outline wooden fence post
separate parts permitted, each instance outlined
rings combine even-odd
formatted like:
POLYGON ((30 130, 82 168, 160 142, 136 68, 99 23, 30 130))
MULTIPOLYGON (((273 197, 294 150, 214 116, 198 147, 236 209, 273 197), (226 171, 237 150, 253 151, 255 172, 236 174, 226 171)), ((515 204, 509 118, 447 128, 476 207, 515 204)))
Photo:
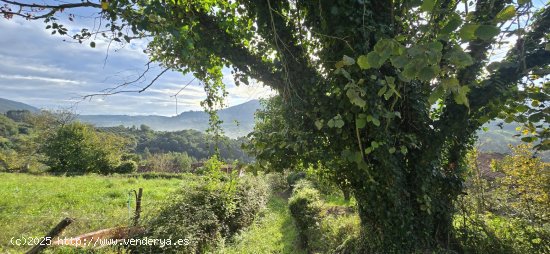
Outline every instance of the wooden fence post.
POLYGON ((141 201, 143 192, 143 188, 139 188, 136 198, 136 207, 134 219, 134 226, 137 226, 139 222, 141 210, 141 201))
MULTIPOLYGON (((57 237, 67 226, 71 224, 74 220, 70 218, 65 218, 60 222, 52 229, 50 231, 43 239, 50 239, 49 243, 53 242, 53 238, 57 237)), ((25 253, 28 254, 35 254, 39 253, 43 250, 49 246, 49 244, 42 244, 42 240, 39 244, 35 245, 32 249, 25 253)))

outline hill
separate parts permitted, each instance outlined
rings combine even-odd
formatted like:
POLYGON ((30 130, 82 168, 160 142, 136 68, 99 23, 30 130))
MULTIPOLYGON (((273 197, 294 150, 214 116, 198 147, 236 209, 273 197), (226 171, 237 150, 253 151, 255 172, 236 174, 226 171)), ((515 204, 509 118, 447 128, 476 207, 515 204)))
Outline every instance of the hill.
MULTIPOLYGON (((115 127, 119 126, 130 127, 134 126, 138 127, 143 124, 148 126, 157 131, 175 131, 190 130, 205 131, 208 127, 208 115, 202 111, 188 111, 175 116, 170 117, 154 115, 139 116, 121 115, 79 115, 78 120, 89 123, 99 127, 115 127)), ((519 125, 516 123, 505 123, 501 125, 502 120, 495 120, 484 125, 485 130, 478 131, 478 139, 477 146, 481 152, 490 153, 509 153, 509 144, 515 145, 521 142, 519 137, 514 137, 518 132, 514 129, 519 125)), ((223 109, 218 112, 220 118, 223 122, 222 126, 225 132, 225 135, 231 138, 236 138, 246 136, 254 128, 254 114, 261 106, 259 100, 252 100, 245 103, 223 109)), ((35 107, 22 103, 0 98, 0 112, 4 113, 8 110, 18 109, 16 110, 26 109, 35 112, 39 110, 35 107)), ((550 160, 550 152, 543 152, 538 154, 546 160, 550 160)))
MULTIPOLYGON (((155 115, 140 116, 120 115, 79 115, 77 119, 92 124, 98 127, 112 127, 121 125, 126 127, 139 126, 144 124, 158 131, 176 131, 190 129, 201 131, 205 131, 208 127, 208 114, 202 111, 188 111, 172 117, 168 117, 155 115)), ((254 123, 254 113, 261 107, 258 100, 251 100, 251 101, 221 110, 217 113, 223 122, 222 126, 227 136, 234 138, 245 136, 253 129, 254 123)))
POLYGON ((37 108, 24 103, 19 102, 6 99, 0 98, 0 113, 4 114, 8 111, 13 110, 27 110, 33 112, 37 112, 40 110, 37 108))

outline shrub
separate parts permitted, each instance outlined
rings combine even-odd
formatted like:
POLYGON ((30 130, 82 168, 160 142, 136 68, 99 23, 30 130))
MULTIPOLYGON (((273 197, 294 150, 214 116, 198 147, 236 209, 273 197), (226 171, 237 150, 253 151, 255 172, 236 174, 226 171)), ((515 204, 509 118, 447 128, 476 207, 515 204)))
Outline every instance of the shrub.
POLYGON ((306 178, 306 176, 307 176, 305 172, 300 171, 298 172, 292 172, 287 176, 287 180, 288 184, 291 188, 294 188, 294 185, 299 181, 306 178))
POLYGON ((320 229, 319 229, 321 218, 322 205, 319 192, 311 186, 311 183, 305 180, 302 180, 297 182, 294 186, 293 194, 289 200, 289 209, 294 220, 299 233, 299 240, 303 248, 310 250, 314 249, 314 243, 316 239, 320 239, 320 229))
POLYGON ((288 182, 286 177, 287 177, 285 173, 269 173, 265 175, 270 190, 274 193, 282 193, 288 190, 289 188, 288 182))
POLYGON ((148 223, 146 232, 144 236, 151 238, 164 239, 169 239, 173 242, 186 238, 190 244, 181 246, 136 246, 131 249, 137 253, 203 253, 211 251, 223 244, 225 240, 240 230, 250 225, 259 211, 265 207, 267 196, 267 186, 264 180, 254 177, 247 177, 240 179, 236 179, 226 176, 216 178, 205 176, 175 193, 166 206, 162 208, 159 214, 148 223))
POLYGON ((314 188, 314 184, 307 180, 300 180, 295 185, 293 193, 289 201, 289 208, 297 228, 300 242, 305 249, 310 253, 357 253, 355 250, 355 244, 349 244, 359 239, 360 219, 356 213, 349 213, 349 207, 339 206, 330 206, 326 204, 318 190, 314 188))
POLYGON ((146 156, 146 160, 143 172, 144 171, 165 172, 190 172, 193 159, 185 153, 170 152, 168 153, 160 153, 150 154, 146 156))
POLYGON ((130 160, 122 162, 115 170, 115 173, 133 173, 137 171, 138 166, 136 162, 131 160, 130 160))

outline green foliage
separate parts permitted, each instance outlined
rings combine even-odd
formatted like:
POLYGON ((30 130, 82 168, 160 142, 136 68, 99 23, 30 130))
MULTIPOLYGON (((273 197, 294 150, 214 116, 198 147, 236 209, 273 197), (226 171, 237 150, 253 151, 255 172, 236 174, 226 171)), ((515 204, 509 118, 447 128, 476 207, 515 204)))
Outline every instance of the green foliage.
MULTIPOLYGON (((142 1, 120 0, 103 7, 101 15, 112 33, 105 33, 105 37, 124 44, 135 37, 151 36, 146 52, 150 58, 165 68, 192 74, 203 82, 208 98, 202 103, 209 113, 215 141, 219 138, 220 119, 214 114, 226 93, 222 80, 224 67, 232 68, 235 82, 247 84, 250 77, 279 91, 278 102, 259 115, 261 121, 251 138, 260 166, 289 171, 299 165, 330 169, 327 179, 350 186, 357 201, 365 241, 358 241, 366 252, 426 252, 452 247, 452 203, 462 191, 463 159, 473 142, 476 130, 489 120, 497 118, 523 123, 530 133, 524 141, 540 142, 535 149, 550 149, 548 126, 540 123, 548 118, 549 85, 547 76, 550 54, 546 49, 550 24, 550 8, 522 0, 515 3, 501 0, 459 1, 270 1, 266 3, 253 1, 142 1), (521 38, 511 44, 502 62, 489 68, 490 54, 499 44, 497 38, 515 35, 521 38), (514 5, 516 18, 505 28, 503 20, 512 16, 510 5, 514 5)), ((45 6, 41 17, 55 33, 66 34, 67 30, 54 15, 65 7, 45 6)), ((34 14, 37 8, 11 1, 6 8, 34 14)), ((81 43, 93 36, 91 31, 84 29, 72 36, 81 43)), ((83 2, 69 7, 102 7, 97 3, 83 2)), ((9 19, 14 15, 4 12, 9 19)))
POLYGON ((320 239, 320 233, 319 226, 321 219, 322 205, 318 191, 311 186, 309 182, 305 181, 300 181, 294 187, 293 194, 289 200, 289 208, 298 229, 300 242, 305 250, 316 251, 315 240, 320 239))
POLYGON ((191 171, 191 164, 195 161, 185 153, 169 152, 167 153, 157 153, 146 156, 144 162, 144 166, 139 170, 147 172, 178 172, 178 173, 191 171))
POLYGON ((286 180, 289 187, 293 189, 294 189, 295 185, 301 180, 305 179, 306 177, 306 173, 302 171, 298 171, 296 172, 292 172, 289 174, 288 175, 286 180))
POLYGON ((285 192, 290 189, 290 188, 289 184, 287 180, 289 175, 288 172, 272 172, 274 173, 269 173, 265 175, 267 183, 268 183, 270 191, 274 194, 280 194, 285 192))
POLYGON ((304 249, 311 253, 342 253, 342 249, 346 242, 352 239, 359 237, 359 217, 355 214, 346 214, 348 207, 335 206, 331 206, 324 202, 320 194, 308 180, 301 180, 296 185, 288 204, 292 216, 297 227, 300 241, 304 249), (345 214, 338 214, 340 210, 345 214))
POLYGON ((41 150, 47 157, 45 164, 50 167, 51 172, 60 173, 101 173, 105 174, 112 173, 120 163, 120 159, 125 147, 124 139, 115 135, 106 133, 99 133, 89 126, 76 122, 61 127, 50 137, 45 141, 41 150))
POLYGON ((245 138, 235 139, 230 139, 226 137, 219 137, 218 143, 214 143, 214 137, 210 135, 194 130, 186 130, 170 132, 153 131, 150 127, 143 125, 138 128, 127 128, 122 126, 116 127, 104 127, 98 128, 100 131, 117 134, 129 138, 135 146, 133 147, 134 152, 145 156, 147 150, 150 154, 163 154, 172 152, 177 153, 185 153, 196 160, 201 161, 207 159, 216 152, 214 147, 218 146, 218 152, 223 160, 231 161, 236 160, 249 163, 252 159, 241 149, 241 145, 248 142, 245 138))
POLYGON ((17 134, 18 132, 18 127, 16 123, 12 120, 9 118, 5 116, 0 114, 0 136, 5 137, 13 136, 17 134))
POLYGON ((145 235, 150 238, 165 239, 171 239, 174 243, 179 239, 188 239, 191 244, 182 246, 136 246, 134 251, 143 252, 186 253, 202 253, 215 250, 216 247, 222 246, 224 241, 242 229, 250 225, 260 210, 264 209, 267 199, 267 185, 262 179, 251 177, 238 180, 236 184, 226 180, 214 181, 210 178, 202 178, 184 187, 171 197, 170 201, 163 207, 158 216, 154 217, 148 225, 145 235))
POLYGON ((504 174, 504 177, 498 179, 498 187, 497 191, 501 205, 496 207, 501 207, 504 203, 503 211, 505 215, 522 219, 540 225, 550 223, 550 163, 541 161, 540 158, 533 157, 532 146, 523 144, 516 147, 512 147, 513 155, 505 157, 502 161, 495 162, 493 166, 496 171, 504 174))
POLYGON ((133 173, 137 171, 138 166, 136 162, 131 160, 127 161, 123 161, 115 170, 115 173, 123 173, 121 174, 133 173))
POLYGON ((513 148, 514 154, 506 156, 501 160, 492 162, 493 170, 497 169, 497 172, 488 172, 480 166, 477 151, 470 153, 468 157, 468 164, 469 172, 466 184, 466 195, 461 197, 457 203, 458 212, 454 219, 454 227, 463 249, 467 252, 490 253, 546 253, 550 250, 546 244, 550 238, 550 231, 548 227, 548 215, 550 210, 548 204, 548 163, 541 162, 539 158, 534 158, 529 145, 521 145, 513 148), (489 174, 496 175, 496 179, 492 180, 486 176, 489 174))

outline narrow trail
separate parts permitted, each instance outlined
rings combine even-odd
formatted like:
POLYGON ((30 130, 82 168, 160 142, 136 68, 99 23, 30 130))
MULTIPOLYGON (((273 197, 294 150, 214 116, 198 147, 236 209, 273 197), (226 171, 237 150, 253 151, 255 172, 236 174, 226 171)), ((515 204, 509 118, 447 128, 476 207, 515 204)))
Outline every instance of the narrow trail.
POLYGON ((226 247, 219 252, 224 254, 243 253, 266 253, 290 253, 307 253, 299 248, 297 240, 297 230, 288 211, 287 199, 276 195, 272 195, 269 200, 266 209, 256 223, 236 237, 233 243, 228 243, 226 247))

